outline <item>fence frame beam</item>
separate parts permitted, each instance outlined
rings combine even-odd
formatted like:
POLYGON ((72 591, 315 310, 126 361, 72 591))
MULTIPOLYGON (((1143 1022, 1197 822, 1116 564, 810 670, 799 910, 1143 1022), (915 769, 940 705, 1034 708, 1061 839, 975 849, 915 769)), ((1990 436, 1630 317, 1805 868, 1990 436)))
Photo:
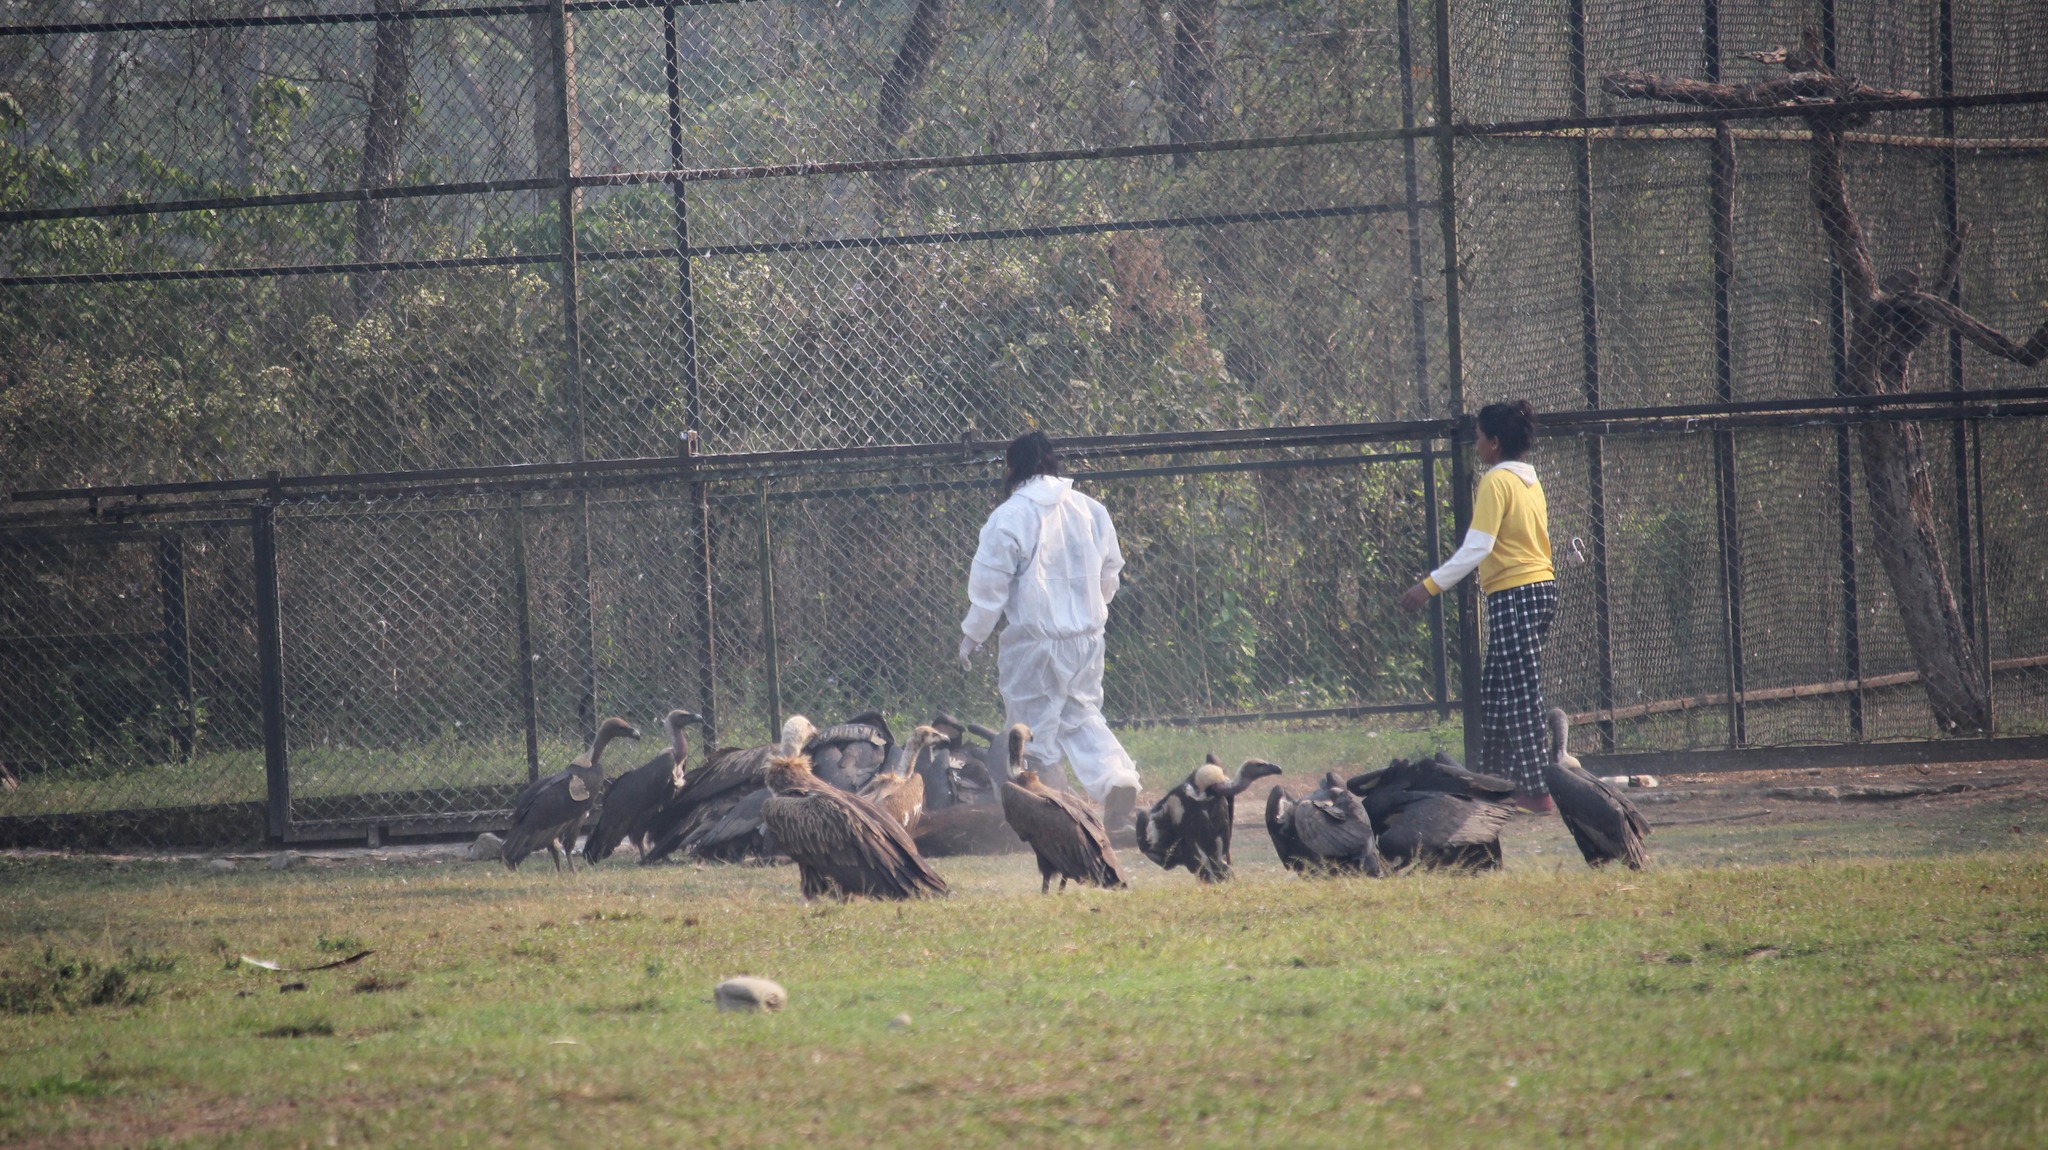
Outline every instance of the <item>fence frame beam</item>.
POLYGON ((291 802, 283 675, 282 633, 274 503, 264 500, 250 509, 250 529, 254 557, 252 566, 258 664, 258 681, 266 788, 266 829, 272 841, 284 841, 289 833, 291 802))

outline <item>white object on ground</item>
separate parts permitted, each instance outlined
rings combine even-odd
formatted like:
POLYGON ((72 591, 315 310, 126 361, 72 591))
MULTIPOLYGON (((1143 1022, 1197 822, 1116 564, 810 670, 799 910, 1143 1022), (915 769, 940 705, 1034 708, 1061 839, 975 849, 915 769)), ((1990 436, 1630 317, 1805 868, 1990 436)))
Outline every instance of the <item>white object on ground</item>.
POLYGON ((741 976, 725 980, 714 986, 714 1000, 719 1011, 779 1011, 786 1006, 788 999, 787 991, 774 981, 762 978, 741 976))

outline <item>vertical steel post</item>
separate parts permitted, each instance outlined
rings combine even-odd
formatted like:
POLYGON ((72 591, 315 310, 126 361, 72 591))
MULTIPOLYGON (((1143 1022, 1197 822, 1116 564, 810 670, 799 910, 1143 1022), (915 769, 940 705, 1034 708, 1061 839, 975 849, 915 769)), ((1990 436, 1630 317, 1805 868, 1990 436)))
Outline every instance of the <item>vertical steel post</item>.
MULTIPOLYGON (((559 97, 550 108, 560 116, 552 134, 560 141, 560 154, 543 160, 550 162, 557 179, 563 331, 565 363, 564 391, 571 418, 571 458, 580 463, 588 458, 587 407, 583 375, 580 314, 580 270, 577 231, 579 199, 575 181, 576 150, 573 143, 578 113, 573 82, 573 36, 565 0, 553 0, 549 14, 554 40, 552 59, 554 74, 536 80, 554 86, 559 97)), ((580 589, 579 603, 572 611, 581 687, 577 708, 582 737, 586 742, 594 735, 597 723, 594 588, 592 580, 591 519, 587 490, 576 491, 575 538, 571 550, 571 578, 580 589)))
MULTIPOLYGON (((1863 695, 1860 650, 1860 610, 1857 573, 1852 470, 1849 428, 1844 424, 1835 428, 1837 498, 1840 572, 1843 602, 1843 635, 1844 671, 1852 687, 1848 696, 1848 716, 1852 740, 1861 741, 1864 736, 1863 695)), ((1843 369, 1838 346, 1837 371, 1843 369)))
POLYGON ((285 715, 285 696, 282 675, 283 660, 275 522, 275 488, 251 509, 251 528, 261 724, 265 764, 267 833, 272 840, 283 841, 288 831, 290 819, 290 784, 285 715))
MULTIPOLYGON (((706 745, 716 745, 717 725, 715 716, 717 679, 711 557, 711 522, 707 486, 695 481, 689 486, 692 510, 692 598, 694 622, 698 640, 698 692, 706 745)), ((694 300, 693 260, 689 231, 687 183, 673 182, 672 187, 672 241, 678 260, 678 321, 683 345, 677 362, 682 376, 685 432, 682 450, 686 462, 702 448, 703 413, 694 300)), ((680 38, 675 4, 664 5, 664 59, 670 168, 683 168, 684 152, 680 74, 680 38)))
MULTIPOLYGON (((1590 132, 1581 132, 1576 151, 1575 175, 1579 253, 1579 293, 1582 348, 1582 396, 1588 410, 1596 410, 1602 406, 1594 209, 1592 199, 1592 140, 1590 132)), ((1604 436, 1586 436, 1585 443, 1588 483, 1588 530, 1591 537, 1597 672, 1597 705, 1602 714, 1610 717, 1614 704, 1610 587, 1608 563, 1604 477, 1604 436)), ((1571 0, 1568 6, 1571 115, 1583 117, 1587 112, 1584 0, 1571 0)), ((1616 744, 1613 718, 1605 716, 1597 723, 1601 750, 1611 752, 1616 744)))
MULTIPOLYGON (((1976 606, 1981 576, 1974 559, 1968 431, 1966 421, 1958 419, 1950 427, 1956 508, 1959 610, 1969 641, 1979 643, 1978 612, 1976 606)), ((1955 243, 1961 230, 1954 108, 1939 109, 1937 129, 1947 142, 1938 154, 1945 247, 1955 243)), ((1938 95, 1946 97, 1954 94, 1953 0, 1939 0, 1937 51, 1938 95)), ((1947 383, 1950 390, 1961 391, 1965 386, 1963 338, 1960 332, 1950 327, 1947 333, 1947 383)), ((1959 278, 1947 287, 1947 299, 1960 307, 1962 296, 1959 278)))
POLYGON ((768 739, 779 738, 782 722, 782 705, 779 672, 779 648, 777 630, 772 531, 769 500, 765 481, 756 480, 758 562, 760 586, 762 638, 764 650, 768 739))
MULTIPOLYGON (((1461 538, 1470 523, 1472 511, 1472 477, 1468 457, 1461 444, 1471 438, 1466 424, 1462 372, 1459 271, 1450 40, 1450 0, 1437 0, 1435 15, 1435 140, 1439 172, 1438 209, 1444 261, 1444 292, 1447 388, 1450 412, 1460 423, 1452 444, 1452 485, 1454 529, 1461 538)), ((1467 762, 1480 766, 1480 653, 1476 580, 1468 579, 1459 584, 1459 639, 1464 746, 1467 762)))
POLYGON ((196 718, 193 693, 193 680, 184 538, 173 532, 158 539, 157 568, 164 664, 178 711, 174 732, 181 761, 189 761, 196 741, 196 718))
POLYGON ((508 531, 512 562, 512 604, 515 620, 518 702, 522 714, 529 783, 538 780, 539 770, 537 696, 531 626, 531 603, 524 494, 515 494, 508 515, 508 531))
MULTIPOLYGON (((1848 699, 1851 738, 1861 742, 1865 733, 1864 698, 1860 642, 1860 606, 1854 525, 1854 494, 1849 429, 1846 424, 1836 427, 1836 468, 1841 570, 1844 606, 1844 643, 1845 671, 1852 688, 1848 699)), ((1840 268, 1829 260, 1829 331, 1833 390, 1836 395, 1845 394, 1848 369, 1845 289, 1840 268)), ((1836 33, 1834 0, 1821 0, 1821 27, 1823 64, 1831 69, 1836 65, 1836 33)))
MULTIPOLYGON (((1725 683, 1728 701, 1729 747, 1740 747, 1746 742, 1744 703, 1743 598, 1734 432, 1725 428, 1714 433, 1717 506, 1717 540, 1723 608, 1725 683)), ((1735 269, 1734 227, 1735 159, 1734 138, 1726 122, 1716 122, 1710 173, 1710 210, 1712 218, 1713 294, 1716 398, 1721 403, 1732 403, 1732 314, 1730 297, 1735 269)), ((1706 0, 1703 16, 1704 62, 1708 83, 1718 83, 1722 72, 1718 0, 1706 0)))
MULTIPOLYGON (((1415 138, 1406 137, 1402 140, 1408 255, 1413 378, 1420 417, 1431 417, 1434 406, 1430 392, 1422 236, 1420 230, 1419 168, 1415 138)), ((1442 563, 1440 515, 1434 440, 1422 440, 1418 446, 1423 455, 1421 463, 1421 487, 1425 521, 1425 551, 1431 570, 1442 563)), ((1445 618, 1442 596, 1435 596, 1428 606, 1432 698, 1439 704, 1438 721, 1448 721, 1450 715, 1445 618)), ((1411 130, 1415 125, 1415 98, 1413 76, 1413 17, 1411 0, 1396 0, 1402 127, 1411 130)))
POLYGON ((1997 727, 1996 693, 1992 662, 1992 635, 1989 618, 1990 592, 1988 583, 1989 571, 1986 554, 1985 503, 1982 484, 1984 475, 1981 421, 1971 420, 1969 430, 1973 460, 1972 475, 1974 490, 1974 501, 1976 552, 1976 569, 1982 581, 1976 601, 1979 613, 1977 628, 1979 657, 1986 685, 1988 710, 1986 738, 1996 734, 1997 727))

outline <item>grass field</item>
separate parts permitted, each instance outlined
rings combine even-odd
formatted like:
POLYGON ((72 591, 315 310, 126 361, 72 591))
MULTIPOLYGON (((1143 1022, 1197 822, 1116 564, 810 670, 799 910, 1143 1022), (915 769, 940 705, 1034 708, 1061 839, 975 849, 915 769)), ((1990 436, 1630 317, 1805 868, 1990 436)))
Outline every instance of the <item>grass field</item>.
POLYGON ((2048 1141, 2048 857, 2037 814, 2010 799, 1854 818, 1670 827, 1653 837, 1659 865, 1641 874, 1587 872, 1553 821, 1517 820, 1505 875, 1305 882, 1280 873, 1261 834, 1239 837, 1240 881, 1210 889, 1139 863, 1138 890, 1039 898, 1028 857, 942 860, 956 897, 913 905, 804 906, 790 868, 605 867, 570 878, 482 863, 209 873, 186 863, 0 859, 0 1145, 498 1146, 582 1143, 697 1146, 2041 1146, 2048 1141), (711 983, 735 972, 772 976, 790 988, 792 1005, 778 1016, 718 1016, 707 1003, 711 983), (377 953, 353 967, 298 976, 242 965, 242 953, 305 966, 365 947, 377 953))

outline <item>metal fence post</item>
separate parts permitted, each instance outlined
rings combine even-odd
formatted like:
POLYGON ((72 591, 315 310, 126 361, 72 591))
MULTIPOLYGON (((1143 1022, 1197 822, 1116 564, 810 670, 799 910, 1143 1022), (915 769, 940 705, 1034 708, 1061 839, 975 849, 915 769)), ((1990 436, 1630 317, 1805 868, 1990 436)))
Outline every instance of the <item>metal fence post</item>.
MULTIPOLYGON (((1845 423, 1836 427, 1837 485, 1841 574, 1843 587, 1845 671, 1852 686, 1848 701, 1851 738, 1861 742, 1865 733, 1864 698, 1860 642, 1860 591, 1858 582, 1854 520, 1854 493, 1849 428, 1845 423)), ((1829 333, 1833 391, 1838 396, 1846 393, 1847 365, 1846 301, 1840 267, 1829 261, 1829 333)), ((1821 26, 1823 62, 1831 70, 1835 65, 1835 0, 1821 0, 1821 26)))
MULTIPOLYGON (((1958 605, 1966 636, 1980 645, 1989 641, 1978 626, 1981 572, 1974 560, 1970 454, 1968 421, 1957 419, 1950 428, 1955 494, 1958 568, 1958 605)), ((1938 114, 1938 130, 1947 142, 1936 158, 1941 180, 1941 204, 1945 244, 1954 245, 1961 230, 1954 108, 1942 108, 1938 114)), ((1945 97, 1954 95, 1953 1, 1941 0, 1938 5, 1937 53, 1938 95, 1945 97)), ((1964 338, 1959 330, 1950 328, 1947 333, 1947 386, 1952 392, 1965 389, 1964 338)), ((1947 301, 1960 307, 1962 299, 1960 274, 1947 287, 1947 301)), ((1991 686, 1987 677, 1987 697, 1991 686)))
MULTIPOLYGON (((1426 419, 1433 414, 1434 405, 1430 391, 1427 334, 1427 296, 1424 283, 1423 249, 1420 225, 1419 170, 1415 137, 1403 137, 1404 205, 1407 229, 1412 365, 1419 414, 1426 419)), ((1442 596, 1435 596, 1428 607, 1432 699, 1438 703, 1438 720, 1445 723, 1451 717, 1445 615, 1442 596)), ((1419 440, 1426 557, 1431 570, 1441 563, 1441 527, 1434 440, 1419 440)), ((1413 42, 1413 17, 1411 0, 1396 0, 1402 127, 1411 130, 1415 125, 1413 42)))
POLYGON ((186 575, 186 551, 182 534, 168 534, 158 539, 157 564, 164 659, 172 692, 177 702, 178 716, 174 732, 181 761, 190 760, 196 740, 196 718, 193 693, 193 672, 190 644, 189 605, 186 575))
POLYGON ((251 528, 261 724, 265 766, 267 831, 270 838, 281 842, 286 836, 290 819, 290 785, 282 672, 283 659, 273 491, 251 509, 251 528))
POLYGON ((507 517, 512 563, 512 606, 515 618, 518 700, 522 715, 529 783, 539 779, 539 768, 537 698, 531 626, 531 604, 524 494, 515 494, 507 517))
MULTIPOLYGON (((1588 482, 1588 532, 1591 537, 1597 677, 1596 688, 1597 706, 1604 716, 1597 724, 1601 750, 1611 752, 1615 744, 1610 588, 1607 551, 1604 469, 1604 436, 1587 436, 1585 446, 1588 482)), ((1595 235, 1592 196, 1592 140, 1589 132, 1580 132, 1575 162, 1582 355, 1582 391, 1587 408, 1597 410, 1602 404, 1595 235)), ((1587 112, 1584 0, 1571 0, 1567 13, 1569 29, 1568 64, 1570 75, 1570 114, 1583 117, 1587 112)))
MULTIPOLYGON (((1444 259, 1444 293, 1447 385, 1450 411, 1460 425, 1451 442, 1454 530, 1462 538, 1473 514, 1470 465, 1460 443, 1471 435, 1465 421, 1460 318, 1460 297, 1450 40, 1450 0, 1437 0, 1435 15, 1435 139, 1439 169, 1438 208, 1444 259)), ((1464 748, 1467 762, 1479 766, 1480 730, 1479 682, 1481 657, 1477 613, 1476 580, 1468 579, 1459 584, 1459 640, 1464 748)))
MULTIPOLYGON (((693 476, 689 488, 692 512, 691 567, 690 575, 692 614, 699 645, 698 681, 699 705, 706 745, 715 746, 719 729, 716 717, 717 678, 712 550, 709 485, 693 476)), ((682 465, 686 471, 694 472, 699 443, 697 431, 684 432, 681 445, 682 465)))
MULTIPOLYGON (((1744 674, 1741 553, 1737 505, 1734 431, 1723 428, 1714 433, 1717 506, 1717 540, 1722 598, 1725 669, 1730 747, 1745 744, 1744 674)), ((1710 210, 1712 221, 1713 300, 1716 398, 1720 403, 1732 403, 1732 331, 1731 288, 1735 273, 1734 220, 1735 153, 1733 132, 1724 121, 1714 125, 1710 179, 1710 210)), ((1719 25, 1719 0, 1706 0, 1703 23, 1705 72, 1709 83, 1720 82, 1722 58, 1719 25)))
POLYGON ((779 672, 779 648, 777 632, 772 533, 769 502, 765 481, 756 481, 758 545, 762 631, 764 651, 768 738, 778 738, 782 722, 782 705, 779 672))
MULTIPOLYGON (((703 416, 694 303, 693 260, 689 231, 687 183, 672 182, 672 242, 677 254, 678 276, 677 315, 683 344, 679 362, 684 402, 683 454, 685 463, 702 449, 703 416)), ((711 553, 711 521, 708 486, 698 481, 690 485, 694 563, 693 612, 699 642, 698 683, 699 705, 707 746, 715 745, 718 728, 716 717, 717 664, 715 647, 711 553)), ((680 47, 675 4, 664 5, 664 59, 670 168, 682 169, 684 153, 680 73, 680 47)))

